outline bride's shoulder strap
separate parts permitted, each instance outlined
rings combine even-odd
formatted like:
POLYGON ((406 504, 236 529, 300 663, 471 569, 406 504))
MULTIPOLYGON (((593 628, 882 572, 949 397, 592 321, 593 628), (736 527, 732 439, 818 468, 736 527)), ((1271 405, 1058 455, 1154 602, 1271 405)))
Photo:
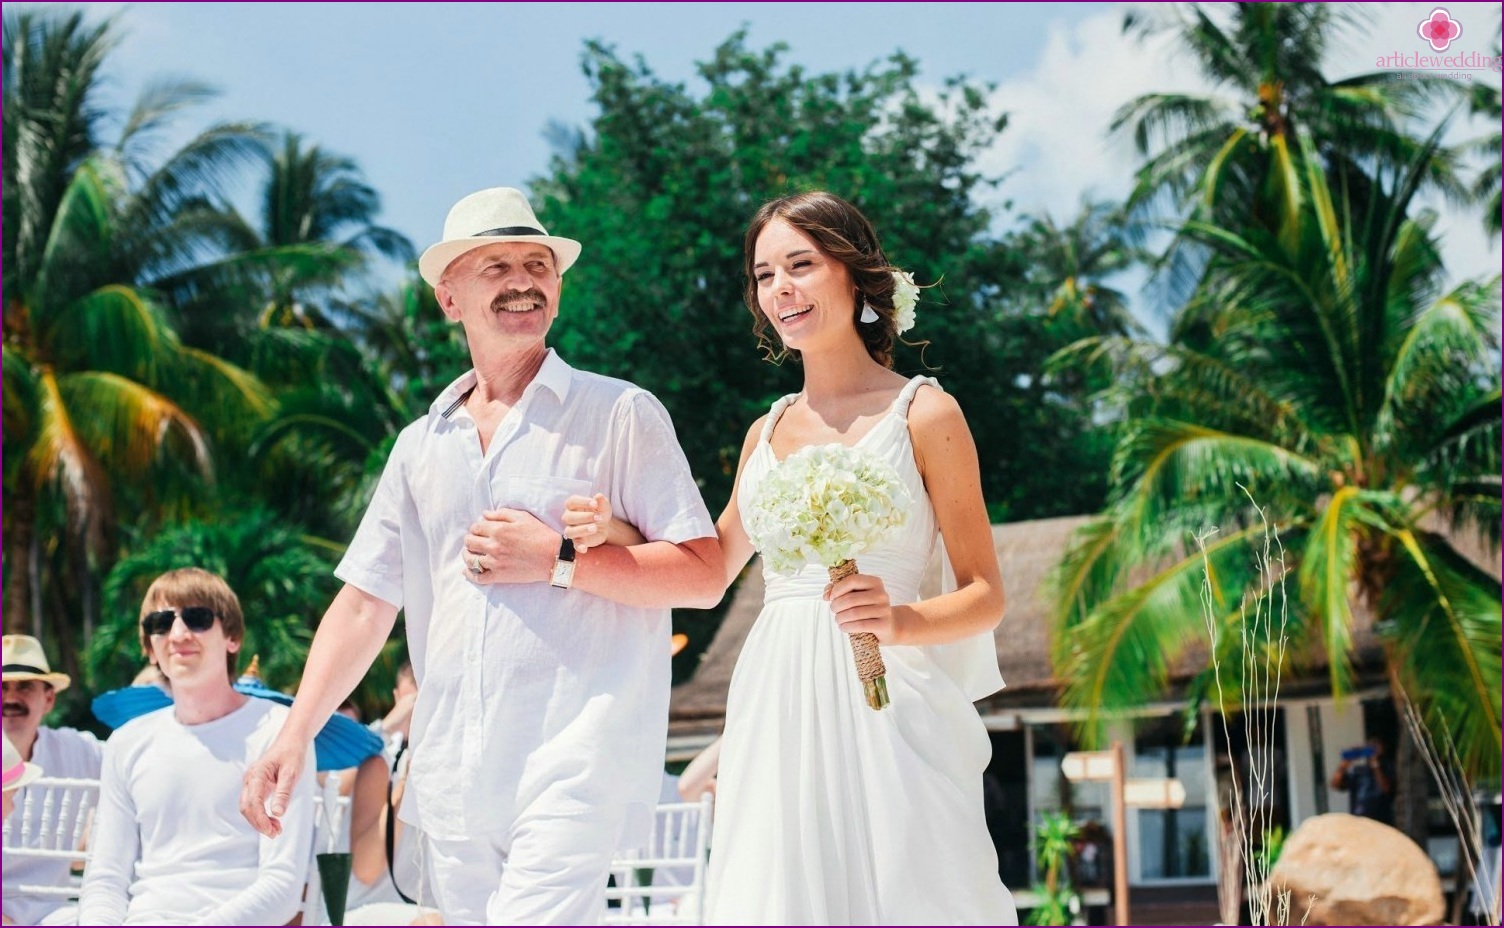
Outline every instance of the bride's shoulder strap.
POLYGON ((761 437, 762 442, 770 442, 775 425, 789 404, 797 398, 797 392, 783 396, 774 402, 764 422, 761 437))
POLYGON ((924 385, 929 385, 942 390, 944 389, 934 377, 921 375, 916 375, 904 387, 894 404, 894 411, 906 419, 909 408, 919 388, 924 385))

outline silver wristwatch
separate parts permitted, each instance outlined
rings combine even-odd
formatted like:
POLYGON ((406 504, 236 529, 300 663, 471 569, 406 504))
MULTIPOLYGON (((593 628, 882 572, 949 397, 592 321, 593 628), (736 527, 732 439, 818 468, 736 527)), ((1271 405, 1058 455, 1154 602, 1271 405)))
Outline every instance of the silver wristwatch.
POLYGON ((575 567, 575 548, 572 540, 567 537, 562 537, 560 549, 554 563, 550 579, 551 586, 561 589, 570 589, 573 580, 575 567))

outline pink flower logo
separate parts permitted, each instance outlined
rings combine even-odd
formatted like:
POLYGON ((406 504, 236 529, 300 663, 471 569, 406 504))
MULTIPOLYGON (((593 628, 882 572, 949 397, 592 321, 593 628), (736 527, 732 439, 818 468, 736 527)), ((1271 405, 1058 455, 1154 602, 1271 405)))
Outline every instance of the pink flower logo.
POLYGON ((1460 22, 1453 19, 1446 8, 1435 8, 1429 16, 1418 25, 1418 34, 1429 43, 1432 49, 1439 52, 1447 50, 1453 40, 1457 39, 1463 32, 1460 22))

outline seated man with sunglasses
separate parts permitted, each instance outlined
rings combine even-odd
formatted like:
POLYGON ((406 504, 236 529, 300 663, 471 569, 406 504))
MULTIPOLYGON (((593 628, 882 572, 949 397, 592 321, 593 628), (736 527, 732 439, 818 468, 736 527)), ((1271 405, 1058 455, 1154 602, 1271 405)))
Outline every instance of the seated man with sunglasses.
POLYGON ((140 637, 147 656, 171 682, 174 704, 136 719, 118 728, 106 742, 92 857, 82 886, 80 925, 154 924, 285 925, 297 912, 308 875, 314 817, 312 790, 316 779, 312 752, 283 821, 284 839, 273 841, 258 834, 238 811, 243 774, 279 732, 290 710, 271 701, 246 696, 232 689, 245 626, 237 596, 219 576, 194 567, 162 574, 147 590, 141 612, 140 637))

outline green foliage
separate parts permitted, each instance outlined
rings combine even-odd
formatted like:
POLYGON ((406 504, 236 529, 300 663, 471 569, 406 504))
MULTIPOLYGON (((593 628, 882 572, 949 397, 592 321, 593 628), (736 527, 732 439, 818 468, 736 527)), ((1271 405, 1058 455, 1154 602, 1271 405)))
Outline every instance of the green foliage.
MULTIPOLYGON (((1322 57, 1335 35, 1356 22, 1350 10, 1311 4, 1241 4, 1216 9, 1194 5, 1127 15, 1127 31, 1173 31, 1224 97, 1148 94, 1121 108, 1114 122, 1147 155, 1131 204, 1177 217, 1176 239, 1162 261, 1173 293, 1185 295, 1164 346, 1126 339, 1087 339, 1056 357, 1059 365, 1111 361, 1117 379, 1106 400, 1122 417, 1109 510, 1078 536, 1057 574, 1054 661, 1069 704, 1089 709, 1088 740, 1105 714, 1158 697, 1190 642, 1199 640, 1190 539, 1220 530, 1206 550, 1206 585, 1223 668, 1244 666, 1235 648, 1270 648, 1270 642, 1240 634, 1240 601, 1290 577, 1299 583, 1292 611, 1293 653, 1325 663, 1335 694, 1351 690, 1353 634, 1364 606, 1376 619, 1394 682, 1425 697, 1428 723, 1454 733, 1471 775, 1497 776, 1500 755, 1499 584, 1452 547, 1459 536, 1500 544, 1499 278, 1462 282, 1448 292, 1432 214, 1412 207, 1416 191, 1428 187, 1462 198, 1457 151, 1439 147, 1445 119, 1424 139, 1412 127, 1462 100, 1466 85, 1443 77, 1393 83, 1377 73, 1332 83, 1321 74, 1322 57), (1236 486, 1244 487, 1276 520, 1286 555, 1263 577, 1250 570, 1242 548, 1262 520, 1236 486)), ((1477 180, 1475 197, 1497 196, 1497 168, 1477 180)), ((1474 111, 1497 113, 1497 94, 1474 93, 1474 111)), ((1496 153, 1497 135, 1476 147, 1496 153)), ((1226 679, 1234 705, 1241 686, 1226 679)))
POLYGON ((1142 334, 1142 328, 1129 312, 1127 295, 1105 283, 1108 278, 1133 267, 1149 257, 1135 242, 1137 234, 1128 216, 1114 204, 1084 198, 1078 215, 1070 225, 1061 228, 1051 216, 1031 217, 1025 231, 1013 241, 1024 255, 1024 282, 1031 291, 1027 298, 1032 302, 1044 297, 1046 314, 1083 337, 1142 334))
POLYGON ((278 149, 266 151, 258 169, 262 173, 260 212, 250 221, 227 207, 206 208, 197 215, 200 233, 219 248, 215 258, 182 270, 159 284, 171 291, 187 325, 185 338, 240 361, 268 380, 277 382, 280 375, 299 376, 301 367, 319 361, 327 347, 317 343, 302 346, 281 341, 273 352, 265 352, 261 343, 285 330, 327 332, 350 320, 341 317, 340 294, 364 278, 376 257, 409 262, 417 256, 411 243, 399 233, 374 223, 380 208, 380 195, 365 182, 355 161, 306 143, 297 133, 284 132, 278 149), (285 353, 300 346, 308 350, 294 353, 297 366, 286 367, 285 353))
POLYGON ((4 18, 4 289, 7 295, 17 292, 19 281, 36 277, 47 246, 51 224, 74 169, 96 148, 99 123, 104 115, 93 99, 102 63, 118 41, 113 19, 88 28, 80 11, 60 18, 30 10, 4 18))
POLYGON ((1280 856, 1287 836, 1285 830, 1281 825, 1264 831, 1255 859, 1255 873, 1268 874, 1272 871, 1280 856))
MULTIPOLYGON (((75 579, 106 567, 115 555, 115 526, 121 512, 148 521, 182 508, 213 473, 213 446, 253 426, 269 410, 269 398, 258 380, 220 358, 184 344, 152 283, 192 256, 201 243, 192 217, 223 173, 259 150, 259 136, 252 125, 223 125, 206 130, 160 161, 144 158, 145 142, 176 110, 203 97, 203 88, 188 83, 156 84, 143 93, 113 144, 97 136, 103 115, 95 102, 101 63, 115 43, 113 21, 86 29, 80 15, 27 12, 5 18, 4 199, 4 303, 7 466, 5 472, 6 622, 26 630, 39 603, 59 641, 69 642, 75 579), (43 526, 57 526, 60 536, 37 541, 43 526)), ((86 595, 80 601, 86 630, 95 607, 86 595)), ((65 663, 76 659, 71 648, 63 648, 65 663)))
POLYGON ((1118 364, 1117 405, 1124 410, 1123 437, 1113 466, 1114 502, 1099 522, 1077 540, 1057 579, 1056 664, 1068 703, 1091 711, 1090 736, 1102 714, 1155 698, 1190 643, 1204 638, 1196 597, 1202 571, 1186 540, 1206 525, 1221 529, 1207 551, 1213 607, 1232 621, 1251 577, 1242 552, 1256 515, 1234 484, 1243 484, 1276 524, 1301 593, 1292 610, 1292 650, 1326 661, 1335 694, 1351 689, 1350 653, 1359 606, 1372 610, 1396 680, 1420 699, 1431 725, 1449 725, 1471 774, 1497 775, 1500 751, 1500 584, 1454 550, 1454 540, 1435 530, 1438 520, 1497 546, 1500 520, 1498 277, 1443 289, 1444 267, 1430 230, 1435 217, 1411 210, 1413 194, 1431 172, 1435 135, 1410 163, 1395 171, 1355 178, 1345 168, 1329 179, 1311 142, 1302 140, 1297 157, 1301 187, 1297 213, 1271 228, 1187 223, 1182 233, 1213 255, 1200 294, 1178 316, 1168 350, 1114 341, 1093 346, 1118 364))
POLYGON ((1080 395, 1063 395, 1043 378, 1042 360, 1070 339, 1023 305, 1021 252, 987 233, 995 217, 973 205, 978 194, 996 184, 974 167, 976 157, 1004 128, 1007 120, 990 109, 983 86, 950 79, 933 99, 919 91, 916 62, 900 54, 855 73, 812 73, 784 62, 784 45, 754 51, 738 32, 698 66, 703 92, 662 81, 642 62, 626 63, 608 46, 591 42, 583 60, 599 113, 585 134, 556 129, 560 147, 549 176, 533 185, 547 226, 585 242, 584 257, 566 278, 562 311, 550 337, 570 363, 638 382, 665 401, 713 512, 727 500, 746 428, 781 394, 801 384, 795 361, 775 367, 763 362, 743 303, 742 241, 746 223, 764 200, 794 191, 824 187, 853 201, 873 219, 889 257, 924 282, 941 282, 921 300, 916 334, 932 342, 927 349, 901 345, 895 366, 902 372, 923 372, 928 363, 963 405, 984 462, 984 492, 996 515, 1019 518, 1079 511, 1100 501, 1105 448, 1085 434, 1090 416, 1080 395))
MULTIPOLYGON (((9 629, 30 631, 37 608, 67 670, 77 672, 79 646, 98 620, 99 581, 124 550, 140 553, 157 528, 267 504, 292 533, 346 539, 369 492, 370 459, 409 417, 402 399, 354 340, 362 317, 348 311, 346 294, 376 257, 411 259, 411 244, 373 221, 380 201, 354 164, 286 132, 275 150, 266 127, 248 124, 215 125, 161 159, 150 144, 182 109, 209 96, 206 87, 189 82, 161 82, 146 88, 113 140, 102 139, 99 126, 112 122, 96 103, 101 65, 116 44, 115 20, 85 28, 82 13, 24 12, 5 21, 5 260, 6 620, 9 629), (264 171, 263 209, 253 224, 227 207, 227 192, 244 170, 264 171)), ((273 613, 266 634, 281 653, 296 655, 315 612, 298 599, 295 612, 273 613)))
MULTIPOLYGON (((1172 34, 1214 88, 1209 94, 1147 93, 1122 106, 1114 116, 1112 131, 1129 136, 1144 159, 1129 201, 1133 211, 1207 222, 1238 230, 1249 226, 1288 233, 1303 204, 1302 158, 1296 149, 1301 132, 1313 141, 1320 164, 1330 170, 1353 167, 1389 169, 1415 161, 1424 144, 1409 130, 1412 123, 1461 105, 1472 83, 1440 75, 1409 75, 1413 80, 1394 81, 1390 72, 1370 72, 1335 81, 1323 74, 1324 58, 1362 22, 1355 7, 1310 3, 1241 3, 1233 4, 1167 4, 1125 13, 1123 31, 1139 36, 1172 34)), ((1173 300, 1185 300, 1200 282, 1209 250, 1180 235, 1160 263, 1173 300)), ((1463 197, 1465 185, 1458 175, 1459 153, 1450 150, 1434 152, 1425 161, 1425 184, 1454 197, 1463 197)))
POLYGON ((1044 873, 1044 881, 1034 886, 1031 891, 1040 899, 1039 905, 1030 911, 1028 925, 1069 925, 1080 909, 1080 897, 1070 883, 1069 863, 1076 853, 1075 843, 1081 832, 1080 826, 1074 822, 1068 812, 1058 810, 1043 813, 1036 825, 1033 838, 1033 849, 1039 870, 1044 873))
MULTIPOLYGON (((1493 126, 1493 131, 1464 148, 1483 160, 1484 167, 1475 181, 1470 194, 1482 204, 1484 228, 1495 237, 1501 233, 1501 222, 1504 218, 1504 206, 1501 202, 1501 173, 1504 169, 1504 162, 1497 156, 1504 144, 1499 127, 1504 115, 1500 90, 1480 81, 1473 89, 1470 111, 1484 116, 1493 126)), ((1500 46, 1496 41, 1493 52, 1496 59, 1500 54, 1500 46)))

